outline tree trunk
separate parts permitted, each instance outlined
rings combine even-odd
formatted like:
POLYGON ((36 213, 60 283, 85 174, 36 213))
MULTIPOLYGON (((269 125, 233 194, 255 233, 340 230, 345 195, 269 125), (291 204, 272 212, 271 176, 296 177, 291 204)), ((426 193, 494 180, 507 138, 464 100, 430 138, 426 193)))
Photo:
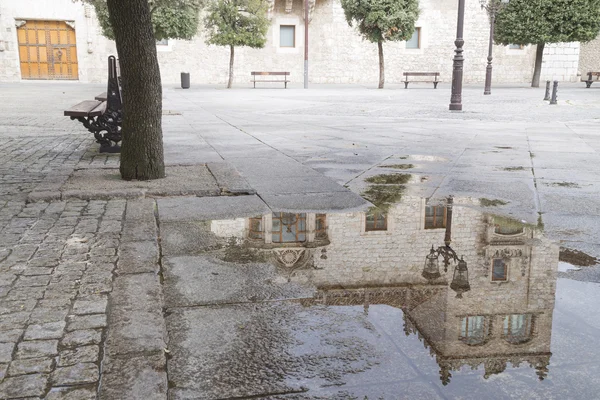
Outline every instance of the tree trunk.
POLYGON ((378 88, 383 90, 385 81, 384 66, 384 59, 382 41, 378 41, 379 64, 379 83, 378 88))
POLYGON ((535 88, 539 87, 543 56, 544 49, 545 45, 545 43, 539 43, 541 44, 537 44, 536 57, 533 77, 531 87, 535 87, 535 88))
POLYGON ((234 66, 234 46, 230 45, 230 53, 229 72, 229 78, 227 88, 231 88, 232 87, 234 66))
POLYGON ((160 72, 156 52, 156 46, 148 0, 107 0, 110 22, 113 28, 119 60, 123 93, 123 111, 122 142, 120 166, 121 177, 125 180, 143 180, 156 179, 165 177, 164 156, 162 136, 162 92, 160 72))

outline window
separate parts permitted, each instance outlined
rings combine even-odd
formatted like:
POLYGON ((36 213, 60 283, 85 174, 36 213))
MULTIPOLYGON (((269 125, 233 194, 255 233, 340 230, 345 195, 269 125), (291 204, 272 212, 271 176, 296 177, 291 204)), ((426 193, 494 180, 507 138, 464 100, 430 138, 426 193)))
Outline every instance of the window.
POLYGON ((521 50, 525 48, 524 47, 523 45, 513 44, 509 44, 509 49, 521 50))
POLYGON ((426 206, 425 215, 425 229, 429 229, 444 228, 446 227, 446 214, 447 208, 444 206, 426 206))
POLYGON ((483 344, 487 340, 489 329, 489 324, 484 316, 470 316, 466 317, 463 317, 461 321, 461 331, 459 339, 469 345, 474 345, 483 344))
POLYGON ((287 213, 273 213, 272 222, 272 243, 285 243, 306 242, 306 214, 304 213, 299 214, 287 213))
POLYGON ((366 218, 366 222, 365 231, 387 231, 387 213, 377 209, 367 211, 366 218))
POLYGON ((263 239, 263 226, 262 217, 260 216, 258 217, 250 218, 249 221, 249 232, 248 237, 251 239, 263 239))
POLYGON ((288 47, 295 48, 295 25, 280 25, 280 47, 288 47))
POLYGON ((168 39, 164 39, 156 41, 156 45, 159 46, 168 46, 169 42, 168 44, 168 39))
POLYGON ((533 319, 532 315, 522 314, 517 314, 515 315, 507 315, 504 319, 504 325, 503 336, 506 341, 513 344, 525 343, 531 339, 533 330, 533 319))
POLYGON ((420 49, 421 47, 421 37, 420 32, 421 34, 421 28, 417 27, 414 32, 411 38, 406 41, 406 48, 409 49, 420 49))
POLYGON ((316 214, 316 221, 315 238, 318 239, 326 239, 327 237, 326 224, 326 214, 316 214))
POLYGON ((492 272, 492 281, 506 281, 507 279, 507 266, 503 259, 493 259, 492 272))

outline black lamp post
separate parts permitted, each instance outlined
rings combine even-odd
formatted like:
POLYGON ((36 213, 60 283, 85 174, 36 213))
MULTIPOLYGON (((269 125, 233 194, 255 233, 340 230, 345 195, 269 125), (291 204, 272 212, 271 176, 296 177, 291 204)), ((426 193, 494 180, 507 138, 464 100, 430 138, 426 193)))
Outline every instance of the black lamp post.
POLYGON ((444 271, 446 273, 451 262, 457 263, 453 275, 453 279, 449 287, 457 293, 457 298, 462 298, 462 293, 466 292, 470 290, 470 285, 468 279, 468 272, 467 263, 461 256, 460 260, 455 250, 451 248, 451 229, 452 217, 453 197, 448 197, 446 207, 446 228, 444 241, 444 245, 435 249, 433 245, 430 252, 426 257, 422 276, 429 280, 434 280, 441 277, 439 266, 439 258, 442 257, 444 265, 444 271))
POLYGON ((463 48, 464 43, 463 34, 464 18, 465 0, 458 0, 458 11, 457 34, 455 42, 456 47, 453 62, 452 89, 451 100, 449 107, 450 110, 455 111, 462 111, 462 91, 463 69, 464 60, 463 53, 463 48))
POLYGON ((481 8, 487 10, 490 20, 490 27, 489 48, 487 60, 486 75, 485 84, 484 95, 490 95, 491 93, 492 70, 493 48, 493 44, 495 24, 496 15, 501 8, 508 4, 510 0, 480 0, 481 8))

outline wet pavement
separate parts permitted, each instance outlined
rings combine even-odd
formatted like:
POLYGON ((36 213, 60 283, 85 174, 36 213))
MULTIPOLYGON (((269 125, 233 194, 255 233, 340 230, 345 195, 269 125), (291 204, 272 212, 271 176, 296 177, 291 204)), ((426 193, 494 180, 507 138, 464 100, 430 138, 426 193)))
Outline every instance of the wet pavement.
MULTIPOLYGON (((465 88, 466 113, 447 113, 445 92, 321 87, 311 91, 224 91, 206 87, 188 91, 165 89, 165 153, 169 177, 160 183, 117 182, 118 156, 97 153, 97 148, 76 123, 55 116, 84 96, 94 97, 100 85, 31 85, 29 91, 40 97, 54 95, 46 118, 33 117, 28 105, 1 104, 0 136, 4 139, 0 183, 0 398, 87 399, 366 399, 595 398, 598 391, 600 319, 597 309, 600 285, 598 213, 599 136, 595 116, 600 107, 594 92, 567 85, 557 108, 540 101, 535 90, 508 87, 495 92, 493 101, 480 95, 478 88, 465 88)), ((22 86, 2 85, 8 92, 22 86)), ((28 95, 18 90, 15 99, 28 95)))
MULTIPOLYGON (((441 255, 439 259, 439 278, 425 279, 423 271, 430 246, 444 246, 445 227, 434 227, 426 214, 444 210, 444 206, 428 206, 425 198, 407 197, 386 210, 387 230, 371 230, 368 222, 374 211, 338 213, 268 213, 250 218, 185 220, 198 228, 188 239, 198 238, 199 252, 195 257, 174 252, 164 258, 164 285, 169 354, 168 362, 170 399, 256 398, 309 399, 350 398, 594 398, 594 386, 580 385, 581 380, 591 379, 599 365, 594 343, 597 338, 595 316, 579 303, 596 304, 598 285, 557 278, 560 247, 545 238, 540 228, 474 210, 471 199, 455 198, 451 223, 452 249, 468 263, 468 290, 459 285, 454 273, 457 263, 451 260, 447 273, 441 255), (298 242, 298 235, 306 235, 306 241, 298 242)), ((171 233, 172 227, 161 227, 164 248, 171 248, 171 233)))

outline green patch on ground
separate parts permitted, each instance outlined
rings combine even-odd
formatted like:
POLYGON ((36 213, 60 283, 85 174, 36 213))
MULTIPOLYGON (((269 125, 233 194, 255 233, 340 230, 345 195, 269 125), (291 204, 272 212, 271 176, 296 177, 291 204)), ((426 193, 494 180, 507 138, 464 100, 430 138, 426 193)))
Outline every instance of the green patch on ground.
POLYGON ((410 180, 411 176, 410 174, 382 174, 376 175, 365 179, 366 182, 377 184, 390 184, 401 185, 406 184, 410 180))
POLYGON ((598 259, 580 251, 574 250, 569 249, 561 247, 559 255, 559 260, 577 266, 585 267, 590 266, 594 266, 600 262, 598 259))
POLYGON ((402 185, 371 185, 363 192, 362 196, 367 200, 383 211, 387 211, 391 205, 400 202, 403 193, 406 187, 402 185))
POLYGON ((525 167, 507 167, 502 169, 505 171, 522 171, 526 169, 525 167))
POLYGON ((413 164, 391 164, 389 165, 382 165, 381 168, 387 168, 398 169, 403 170, 415 168, 413 164))
POLYGON ((573 182, 553 182, 551 183, 546 183, 547 186, 557 187, 574 188, 578 188, 582 187, 578 184, 573 182))
POLYGON ((479 198, 480 206, 485 207, 494 207, 508 204, 508 202, 502 200, 496 199, 479 198))

